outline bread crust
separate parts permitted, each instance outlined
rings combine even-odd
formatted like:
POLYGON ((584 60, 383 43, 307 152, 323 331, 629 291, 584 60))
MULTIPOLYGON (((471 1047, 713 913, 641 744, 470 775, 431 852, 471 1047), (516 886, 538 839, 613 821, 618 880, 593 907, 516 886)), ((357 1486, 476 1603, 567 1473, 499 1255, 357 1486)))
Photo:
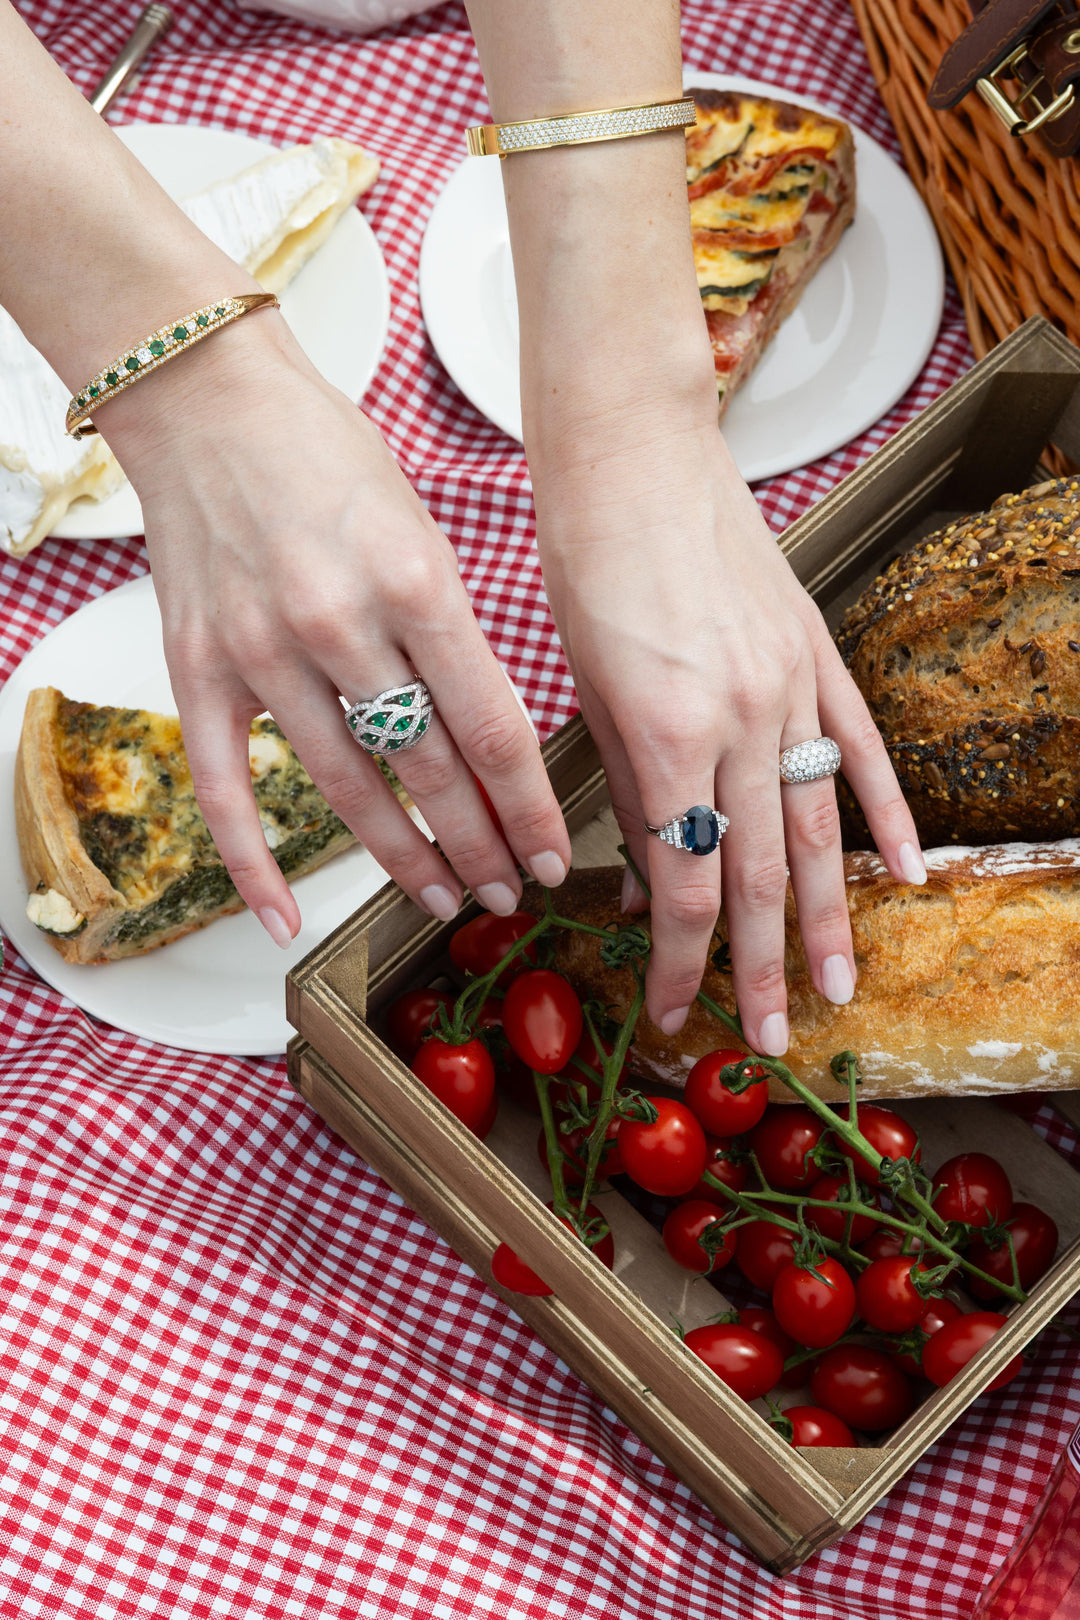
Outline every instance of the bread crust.
MULTIPOLYGON (((844 1096, 828 1067, 835 1053, 854 1049, 862 1063, 861 1098, 986 1094, 1080 1087, 1080 839, 1032 846, 1020 844, 928 851, 926 887, 896 884, 876 856, 862 851, 845 855, 847 891, 858 976, 853 1002, 836 1008, 817 994, 810 980, 790 887, 786 907, 786 970, 792 1043, 784 1061, 814 1092, 832 1102, 844 1096)), ((696 1002, 681 1033, 668 1038, 643 1014, 631 1056, 635 1072, 646 1079, 681 1087, 694 1060, 730 1042, 722 1026, 696 1002)), ((604 967, 595 935, 559 933, 555 962, 583 996, 593 996, 623 1018, 633 989, 629 972, 604 967)), ((601 927, 630 920, 620 914, 621 866, 573 872, 557 893, 560 912, 601 927)), ((708 966, 703 991, 731 1013, 735 1006, 730 973, 708 966)), ((529 887, 522 908, 540 915, 540 890, 529 887)), ((776 1101, 792 1101, 791 1093, 776 1079, 769 1090, 776 1101)), ((715 947, 726 949, 726 926, 721 915, 715 947)))
MULTIPOLYGON (((1002 839, 1044 840, 1072 836, 1080 826, 1080 482, 1063 478, 999 499, 990 510, 951 524, 896 559, 846 613, 836 637, 842 656, 884 737, 924 841, 995 842, 1002 839)), ((848 837, 861 843, 867 835, 850 795, 846 798, 848 837)))

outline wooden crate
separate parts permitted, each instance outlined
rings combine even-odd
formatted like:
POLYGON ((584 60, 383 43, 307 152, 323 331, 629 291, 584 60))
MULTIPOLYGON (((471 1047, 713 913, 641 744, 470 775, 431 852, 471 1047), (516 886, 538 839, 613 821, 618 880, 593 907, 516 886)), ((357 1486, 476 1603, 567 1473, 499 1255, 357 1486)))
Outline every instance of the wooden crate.
MULTIPOLYGON (((608 1273, 544 1207, 545 1182, 536 1154, 536 1122, 503 1102, 493 1134, 482 1144, 427 1092, 375 1034, 381 1010, 400 993, 445 971, 449 935, 478 909, 473 901, 450 925, 431 919, 389 885, 304 960, 288 977, 288 1013, 299 1034, 288 1054, 290 1078, 304 1097, 599 1394, 770 1568, 785 1573, 856 1523, 1080 1286, 1080 1177, 1019 1118, 978 1099, 906 1102, 895 1105, 920 1131, 930 1166, 963 1149, 991 1151, 1006 1165, 1017 1193, 1051 1212, 1063 1235, 1055 1266, 985 1350, 947 1387, 930 1395, 901 1427, 874 1445, 793 1450, 763 1421, 762 1410, 739 1400, 682 1344, 670 1326, 673 1314, 690 1328, 724 1308, 721 1293, 671 1263, 654 1228, 615 1190, 596 1196, 616 1236, 616 1273, 608 1273), (491 1282, 490 1259, 499 1240, 506 1240, 556 1291, 549 1299, 505 1294, 491 1282)), ((1025 325, 790 529, 781 541, 797 572, 832 620, 896 552, 951 517, 989 504, 999 493, 1028 484, 1048 440, 1080 460, 1080 355, 1043 320, 1025 325)), ((573 837, 576 865, 607 864, 618 841, 595 746, 579 718, 545 745, 545 760, 573 837)), ((1080 1120, 1077 1093, 1061 1093, 1063 1111, 1080 1120)))

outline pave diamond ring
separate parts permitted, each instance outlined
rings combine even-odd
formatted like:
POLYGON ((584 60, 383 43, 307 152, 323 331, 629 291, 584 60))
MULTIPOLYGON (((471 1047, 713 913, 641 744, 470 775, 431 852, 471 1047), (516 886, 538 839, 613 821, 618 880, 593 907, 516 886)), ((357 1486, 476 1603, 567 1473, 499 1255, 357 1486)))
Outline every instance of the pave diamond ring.
POLYGON ((645 822, 646 831, 673 846, 698 855, 707 855, 717 848, 730 824, 728 818, 710 807, 697 805, 659 827, 645 822))
POLYGON ((416 680, 409 684, 391 687, 369 700, 359 700, 346 711, 345 720, 356 742, 367 752, 376 756, 404 751, 418 743, 428 728, 434 712, 431 694, 423 681, 416 680))
POLYGON ((820 737, 793 745, 781 753, 779 765, 781 780, 788 784, 812 782, 835 774, 841 764, 841 752, 836 742, 828 737, 820 737))

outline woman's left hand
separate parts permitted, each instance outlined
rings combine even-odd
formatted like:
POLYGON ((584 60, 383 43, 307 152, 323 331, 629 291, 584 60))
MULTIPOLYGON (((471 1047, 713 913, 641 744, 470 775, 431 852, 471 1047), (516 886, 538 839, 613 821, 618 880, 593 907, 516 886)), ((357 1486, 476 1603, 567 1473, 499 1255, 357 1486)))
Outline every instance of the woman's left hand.
MULTIPOLYGON (((648 1013, 668 1034, 680 1028, 701 981, 723 888, 737 998, 747 1039, 757 1050, 779 1056, 788 1047, 784 906, 789 868, 807 957, 815 988, 834 1003, 851 999, 855 976, 835 790, 831 779, 793 786, 780 782, 779 754, 794 743, 828 734, 840 745, 845 776, 860 801, 886 864, 898 880, 919 882, 924 875, 916 832, 880 736, 814 604, 799 584, 735 468, 714 422, 673 430, 605 427, 596 444, 564 440, 549 474, 542 457, 533 461, 540 547, 548 593, 587 722, 599 746, 620 828, 650 891, 654 948, 647 979, 648 1013), (645 821, 660 825, 696 804, 713 805, 731 820, 719 851, 699 858, 646 834, 645 821)), ((629 875, 623 906, 639 909, 645 899, 629 875)))

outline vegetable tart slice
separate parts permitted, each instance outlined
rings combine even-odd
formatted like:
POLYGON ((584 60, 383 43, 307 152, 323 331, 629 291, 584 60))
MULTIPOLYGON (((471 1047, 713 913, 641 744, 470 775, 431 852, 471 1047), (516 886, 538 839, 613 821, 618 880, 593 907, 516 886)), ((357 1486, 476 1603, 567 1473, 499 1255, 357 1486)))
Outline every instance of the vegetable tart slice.
MULTIPOLYGON (((40 688, 29 696, 16 764, 15 797, 18 838, 28 890, 27 914, 68 962, 95 963, 146 952, 243 906, 196 803, 178 719, 135 709, 99 707, 69 699, 55 688, 40 688)), ((272 719, 255 719, 250 731, 249 760, 254 794, 266 840, 283 874, 291 880, 311 871, 356 841, 346 825, 331 811, 272 719)))

